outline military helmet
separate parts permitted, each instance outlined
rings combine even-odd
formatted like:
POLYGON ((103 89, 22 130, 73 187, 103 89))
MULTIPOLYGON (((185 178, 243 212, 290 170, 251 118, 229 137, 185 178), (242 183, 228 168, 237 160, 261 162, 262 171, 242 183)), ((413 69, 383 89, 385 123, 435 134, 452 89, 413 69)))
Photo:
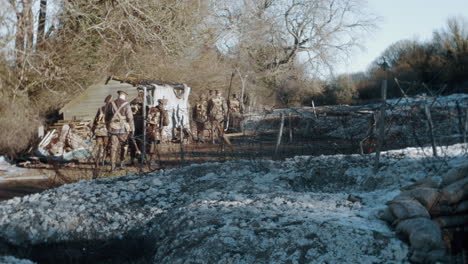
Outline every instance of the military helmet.
POLYGON ((104 101, 105 103, 109 103, 113 98, 113 96, 111 95, 107 95, 104 101))
POLYGON ((124 94, 127 96, 128 96, 128 93, 122 90, 118 90, 117 92, 119 95, 124 94))
POLYGON ((167 105, 168 101, 167 99, 158 99, 158 103, 162 105, 167 105))

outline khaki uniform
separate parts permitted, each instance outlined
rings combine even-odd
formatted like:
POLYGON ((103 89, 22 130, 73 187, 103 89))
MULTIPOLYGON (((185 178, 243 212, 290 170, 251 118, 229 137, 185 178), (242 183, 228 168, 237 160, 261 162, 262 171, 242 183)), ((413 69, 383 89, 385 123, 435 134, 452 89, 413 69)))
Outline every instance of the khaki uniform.
POLYGON ((229 117, 230 127, 234 129, 236 129, 240 128, 241 115, 240 100, 235 97, 228 101, 229 113, 229 117))
POLYGON ((208 117, 211 124, 211 129, 212 131, 211 136, 213 141, 214 141, 216 132, 218 139, 222 137, 224 133, 224 129, 223 126, 225 117, 227 110, 227 106, 226 102, 222 96, 218 95, 217 95, 208 101, 208 117))
POLYGON ((207 107, 208 104, 207 101, 202 99, 201 101, 197 102, 193 108, 192 115, 192 117, 196 125, 197 133, 197 137, 198 141, 204 141, 204 130, 206 129, 208 120, 207 107))
POLYGON ((149 145, 148 148, 148 153, 150 156, 150 163, 154 159, 154 155, 157 154, 157 144, 160 144, 163 138, 162 132, 164 127, 169 125, 169 120, 168 113, 163 104, 159 104, 158 106, 150 108, 147 118, 147 132, 149 145))
POLYGON ((130 106, 127 101, 120 98, 114 101, 108 105, 106 113, 106 121, 108 132, 110 136, 111 154, 111 158, 112 168, 116 168, 115 167, 116 156, 120 149, 120 162, 124 161, 128 137, 129 133, 133 134, 135 130, 133 118, 133 114, 130 106))
POLYGON ((94 119, 92 131, 96 138, 95 146, 93 152, 93 156, 95 157, 96 165, 100 162, 104 162, 108 144, 108 133, 105 118, 106 109, 107 105, 106 105, 99 108, 94 119))

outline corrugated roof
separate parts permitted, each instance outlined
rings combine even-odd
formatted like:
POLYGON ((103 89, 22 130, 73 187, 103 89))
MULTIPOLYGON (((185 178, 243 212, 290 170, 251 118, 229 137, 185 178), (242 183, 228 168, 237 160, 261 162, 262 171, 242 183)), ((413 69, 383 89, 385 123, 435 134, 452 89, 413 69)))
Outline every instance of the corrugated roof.
POLYGON ((130 101, 137 96, 137 89, 130 84, 112 80, 108 81, 107 85, 105 80, 100 82, 90 86, 81 94, 64 106, 60 111, 63 115, 64 120, 72 120, 76 119, 87 120, 92 120, 96 113, 98 108, 104 105, 104 100, 107 95, 112 94, 117 99, 117 91, 122 90, 126 91, 129 95, 127 100, 130 101))

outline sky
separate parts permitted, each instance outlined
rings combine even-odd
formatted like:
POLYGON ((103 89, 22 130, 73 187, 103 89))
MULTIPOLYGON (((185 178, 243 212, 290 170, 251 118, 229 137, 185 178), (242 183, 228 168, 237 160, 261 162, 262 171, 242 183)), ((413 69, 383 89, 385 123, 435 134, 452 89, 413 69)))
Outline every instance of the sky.
POLYGON ((371 62, 376 58, 388 47, 392 44, 400 40, 407 39, 416 39, 422 41, 431 40, 433 31, 445 27, 448 18, 454 16, 464 16, 468 21, 468 0, 367 0, 368 2, 370 11, 381 18, 377 25, 379 28, 369 35, 367 40, 363 41, 364 51, 358 49, 351 55, 349 63, 338 66, 337 73, 365 71, 371 62))

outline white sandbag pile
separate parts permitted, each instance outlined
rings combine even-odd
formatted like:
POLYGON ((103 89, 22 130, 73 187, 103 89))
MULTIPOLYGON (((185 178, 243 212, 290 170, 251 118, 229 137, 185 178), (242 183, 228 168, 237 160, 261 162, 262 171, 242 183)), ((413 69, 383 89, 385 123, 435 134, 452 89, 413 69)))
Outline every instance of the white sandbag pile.
POLYGON ((450 170, 443 176, 440 184, 435 178, 428 178, 410 186, 402 188, 402 192, 391 201, 387 202, 387 208, 380 212, 380 218, 386 221, 396 228, 396 232, 403 240, 408 241, 411 247, 412 253, 410 260, 416 263, 433 263, 446 260, 447 249, 450 248, 450 241, 443 241, 442 231, 450 232, 456 228, 466 228, 468 225, 468 163, 463 164, 465 165, 450 170))

